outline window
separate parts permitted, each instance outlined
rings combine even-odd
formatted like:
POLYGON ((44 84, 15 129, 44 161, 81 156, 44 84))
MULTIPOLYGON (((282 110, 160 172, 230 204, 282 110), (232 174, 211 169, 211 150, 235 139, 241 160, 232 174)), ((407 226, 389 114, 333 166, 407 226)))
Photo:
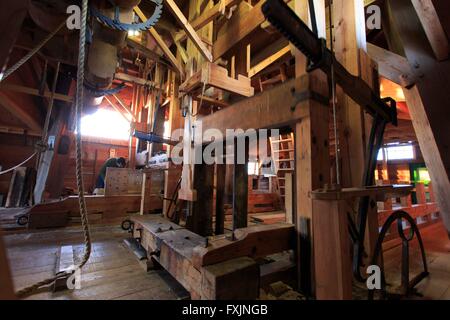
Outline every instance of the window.
POLYGON ((380 161, 384 160, 385 152, 386 150, 387 156, 387 160, 407 160, 414 159, 414 148, 412 144, 403 145, 397 144, 391 144, 384 147, 386 148, 381 148, 378 154, 377 160, 380 161))
POLYGON ((119 140, 128 140, 130 135, 130 123, 124 119, 124 117, 120 114, 118 112, 106 109, 98 109, 95 113, 82 117, 81 122, 81 134, 84 136, 90 136, 94 137, 114 139, 119 140))
POLYGON ((248 175, 252 176, 256 176, 259 175, 259 167, 258 162, 249 162, 248 165, 248 175))

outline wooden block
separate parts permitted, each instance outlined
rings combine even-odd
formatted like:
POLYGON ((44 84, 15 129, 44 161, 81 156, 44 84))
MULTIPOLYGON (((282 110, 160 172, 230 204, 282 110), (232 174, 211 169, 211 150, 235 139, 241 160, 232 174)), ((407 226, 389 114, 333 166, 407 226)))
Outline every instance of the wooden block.
POLYGON ((315 271, 316 283, 316 296, 318 300, 348 300, 352 299, 352 270, 350 252, 350 239, 348 233, 348 224, 346 212, 346 202, 342 200, 333 201, 313 200, 313 208, 315 215, 313 222, 315 271))
POLYGON ((208 266, 203 268, 201 284, 202 299, 213 300, 255 300, 259 294, 259 267, 254 260, 246 257, 243 257, 208 266))
POLYGON ((228 76, 228 70, 213 63, 205 62, 200 71, 197 72, 184 82, 180 87, 180 91, 190 93, 201 90, 204 84, 207 88, 212 87, 220 89, 246 97, 252 97, 254 94, 254 89, 251 85, 251 80, 248 78, 238 74, 238 80, 228 76))
MULTIPOLYGON (((65 272, 72 271, 75 266, 73 255, 73 246, 61 246, 57 259, 55 274, 59 274, 65 272)), ((58 279, 54 284, 53 289, 54 292, 67 289, 67 281, 71 275, 58 279)))
POLYGON ((275 224, 273 225, 259 225, 237 230, 235 232, 235 240, 224 238, 222 237, 215 240, 210 240, 207 249, 203 246, 196 247, 193 252, 192 261, 195 267, 199 269, 203 266, 211 265, 231 259, 242 257, 250 257, 254 258, 263 257, 272 254, 293 249, 295 244, 295 233, 294 226, 290 224, 275 224))

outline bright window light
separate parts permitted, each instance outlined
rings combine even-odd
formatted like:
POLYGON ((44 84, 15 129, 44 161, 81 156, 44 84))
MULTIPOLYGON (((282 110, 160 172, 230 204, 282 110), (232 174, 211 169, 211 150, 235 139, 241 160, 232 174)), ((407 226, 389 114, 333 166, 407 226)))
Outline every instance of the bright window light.
POLYGON ((248 175, 255 176, 259 175, 258 174, 258 162, 249 162, 248 165, 248 175))
POLYGON ((124 119, 122 115, 115 111, 104 109, 99 109, 93 114, 82 117, 81 122, 81 133, 83 136, 87 136, 120 140, 128 140, 130 135, 130 123, 124 119))
POLYGON ((384 149, 382 148, 380 148, 377 156, 377 160, 379 161, 383 161, 384 159, 384 149))
POLYGON ((412 145, 406 145, 402 146, 388 147, 387 150, 388 159, 391 160, 401 160, 414 159, 414 150, 412 145))

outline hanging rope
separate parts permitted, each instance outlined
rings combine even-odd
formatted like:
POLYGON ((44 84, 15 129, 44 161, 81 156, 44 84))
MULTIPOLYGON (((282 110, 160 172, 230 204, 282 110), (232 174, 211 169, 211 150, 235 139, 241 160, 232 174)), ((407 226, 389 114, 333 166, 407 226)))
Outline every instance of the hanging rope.
POLYGON ((38 153, 38 151, 36 151, 28 158, 21 163, 9 169, 2 171, 0 171, 0 175, 3 175, 13 171, 20 167, 21 167, 36 156, 38 153))
POLYGON ((0 82, 4 81, 7 78, 29 60, 35 54, 50 40, 65 26, 66 26, 66 19, 64 19, 64 21, 51 33, 45 38, 33 49, 21 59, 14 65, 3 73, 2 77, 0 77, 0 82))
MULTIPOLYGON (((340 145, 338 128, 337 117, 336 94, 336 86, 334 64, 334 59, 332 59, 331 64, 331 84, 332 96, 333 116, 333 120, 335 140, 335 153, 336 175, 336 183, 338 186, 341 185, 340 170, 340 145)), ((333 27, 334 29, 332 11, 333 1, 331 0, 329 6, 329 13, 330 35, 330 49, 333 57, 334 55, 334 50, 333 27)))
POLYGON ((81 119, 82 104, 84 100, 83 85, 84 75, 85 55, 86 33, 87 16, 88 6, 88 0, 82 0, 82 20, 80 34, 78 63, 77 80, 77 87, 76 108, 75 106, 77 132, 76 139, 76 170, 77 184, 79 196, 79 201, 81 220, 84 234, 85 248, 84 254, 81 263, 73 270, 67 271, 60 273, 53 277, 44 280, 17 292, 16 295, 20 298, 34 294, 42 287, 47 286, 55 282, 56 280, 70 276, 76 269, 81 269, 88 261, 90 257, 92 244, 91 242, 87 210, 84 194, 84 188, 82 172, 82 146, 80 125, 81 119))

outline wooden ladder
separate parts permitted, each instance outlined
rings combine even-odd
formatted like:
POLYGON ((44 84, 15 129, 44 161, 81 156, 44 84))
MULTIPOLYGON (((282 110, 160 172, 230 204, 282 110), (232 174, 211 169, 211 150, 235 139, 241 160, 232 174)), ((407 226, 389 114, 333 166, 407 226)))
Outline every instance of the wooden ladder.
POLYGON ((288 134, 282 134, 278 137, 271 137, 270 141, 274 170, 277 179, 276 179, 278 188, 277 188, 283 203, 284 204, 286 193, 286 174, 290 173, 294 173, 295 164, 294 141, 294 137, 292 132, 288 134))

